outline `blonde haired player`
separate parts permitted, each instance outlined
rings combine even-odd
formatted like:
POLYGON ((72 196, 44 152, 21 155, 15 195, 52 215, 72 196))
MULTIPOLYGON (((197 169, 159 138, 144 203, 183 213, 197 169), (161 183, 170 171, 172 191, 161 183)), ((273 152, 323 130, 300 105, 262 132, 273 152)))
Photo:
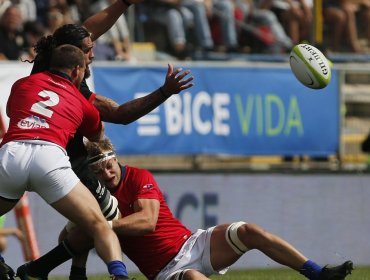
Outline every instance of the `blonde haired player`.
MULTIPOLYGON (((151 280, 197 280, 206 279, 213 274, 223 274, 243 255, 253 249, 258 250, 275 261, 298 271, 309 279, 314 280, 342 280, 352 271, 352 262, 348 261, 336 267, 322 267, 310 260, 286 241, 254 224, 241 221, 219 225, 206 229, 200 229, 194 232, 189 229, 173 216, 156 181, 151 173, 147 170, 119 164, 112 145, 108 139, 96 143, 90 142, 87 146, 90 168, 117 199, 121 217, 110 222, 111 226, 119 238, 123 251, 137 266, 146 277, 151 280)), ((77 227, 68 233, 64 230, 64 235, 68 235, 68 240, 79 248, 79 252, 87 252, 92 246, 91 240, 81 232, 77 227)), ((73 267, 80 267, 83 272, 88 258, 86 254, 73 259, 73 267)), ((86 275, 70 275, 70 280, 86 279, 86 275)), ((53 263, 50 270, 58 264, 53 263)))

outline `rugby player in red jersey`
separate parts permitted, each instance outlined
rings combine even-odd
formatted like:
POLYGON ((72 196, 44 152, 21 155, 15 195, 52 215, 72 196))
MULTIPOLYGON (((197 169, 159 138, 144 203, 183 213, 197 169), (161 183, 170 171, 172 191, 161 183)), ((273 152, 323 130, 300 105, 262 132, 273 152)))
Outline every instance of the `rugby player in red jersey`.
MULTIPOLYGON (((194 79, 188 76, 191 71, 180 68, 174 68, 172 64, 168 64, 168 66, 164 84, 150 94, 130 101, 120 105, 111 99, 91 91, 88 86, 85 79, 81 82, 80 92, 86 99, 90 100, 91 96, 95 96, 93 103, 98 110, 100 114, 102 121, 126 125, 134 121, 148 113, 160 105, 172 95, 178 94, 194 85, 190 82, 194 79)), ((102 26, 106 26, 105 20, 111 22, 123 8, 127 7, 121 0, 117 0, 111 6, 88 19, 84 24, 85 27, 74 24, 67 24, 56 30, 52 36, 44 37, 38 42, 35 48, 37 54, 32 71, 32 74, 49 69, 49 58, 50 50, 56 46, 68 43, 76 46, 83 50, 88 64, 91 64, 94 58, 93 49, 93 42, 99 35, 99 30, 102 26)), ((97 200, 106 218, 109 220, 113 219, 117 213, 117 204, 114 198, 104 186, 96 178, 89 170, 86 161, 87 156, 83 142, 83 138, 80 133, 76 133, 75 137, 69 141, 66 150, 71 162, 73 171, 77 174, 81 181, 91 192, 97 200)), ((42 261, 34 262, 27 263, 27 269, 26 274, 24 267, 18 268, 23 271, 21 280, 27 280, 29 276, 34 278, 39 277, 46 273, 48 265, 42 261), (35 273, 43 273, 40 275, 35 273)), ((62 262, 71 258, 73 250, 66 250, 64 244, 61 243, 59 248, 55 248, 56 252, 53 256, 53 259, 48 259, 49 262, 62 262)), ((77 271, 72 267, 72 272, 77 271)), ((124 90, 124 82, 122 87, 124 90)))
MULTIPOLYGON (((93 95, 93 104, 99 111, 102 121, 114 123, 127 124, 132 122, 149 112, 169 98, 171 95, 176 94, 193 86, 193 77, 189 77, 190 71, 179 68, 174 68, 172 64, 168 64, 168 68, 165 77, 165 81, 163 85, 149 95, 130 101, 120 105, 108 98, 92 92, 88 87, 84 78, 81 84, 80 91, 82 95, 89 101, 93 95)), ((73 139, 70 140, 66 149, 72 165, 72 169, 96 198, 108 221, 117 215, 117 205, 116 201, 102 183, 101 185, 93 173, 89 171, 87 164, 87 153, 83 144, 83 136, 77 132, 73 139)), ((57 45, 67 42, 79 47, 84 51, 86 60, 91 63, 93 59, 93 44, 89 32, 83 27, 73 24, 68 24, 58 29, 53 35, 40 40, 36 47, 38 51, 38 56, 35 60, 32 75, 49 68, 49 52, 57 45)), ((73 246, 67 250, 63 242, 53 250, 52 257, 39 259, 20 266, 17 270, 17 275, 23 280, 27 280, 31 278, 39 278, 43 279, 48 272, 49 264, 63 262, 73 257, 73 246)), ((80 274, 79 269, 71 268, 72 273, 80 274)))
MULTIPOLYGON (((50 63, 50 70, 42 72, 20 79, 13 84, 7 104, 7 114, 10 119, 9 128, 3 138, 0 150, 0 216, 11 210, 21 198, 25 191, 32 191, 37 193, 49 204, 64 216, 78 225, 91 235, 99 255, 107 265, 109 273, 114 275, 115 279, 128 279, 126 270, 122 260, 122 256, 119 242, 115 234, 108 225, 102 213, 96 200, 72 170, 65 148, 69 140, 74 136, 77 131, 91 140, 99 140, 103 134, 103 126, 98 111, 92 104, 94 96, 88 100, 82 96, 78 89, 85 75, 86 64, 84 52, 72 45, 62 45, 53 50, 50 63)), ((14 275, 4 273, 6 266, 2 258, 1 273, 1 278, 13 278, 14 275)))
MULTIPOLYGON (((108 138, 98 142, 87 142, 87 149, 89 156, 89 165, 91 169, 117 199, 121 217, 109 222, 119 239, 124 253, 133 261, 144 275, 150 280, 202 280, 213 274, 223 274, 245 253, 253 249, 259 250, 274 261, 298 271, 311 280, 343 280, 352 271, 352 261, 347 261, 337 267, 322 267, 310 260, 286 241, 254 224, 241 222, 217 225, 206 230, 200 229, 193 233, 177 219, 173 216, 153 175, 147 170, 120 164, 117 160, 113 147, 108 138)), ((77 228, 68 224, 62 233, 80 252, 87 251, 92 248, 91 239, 84 234, 77 228)), ((73 259, 73 266, 78 267, 85 267, 87 259, 87 254, 81 254, 73 259)), ((78 277, 70 275, 70 280, 86 279, 86 275, 78 277)))

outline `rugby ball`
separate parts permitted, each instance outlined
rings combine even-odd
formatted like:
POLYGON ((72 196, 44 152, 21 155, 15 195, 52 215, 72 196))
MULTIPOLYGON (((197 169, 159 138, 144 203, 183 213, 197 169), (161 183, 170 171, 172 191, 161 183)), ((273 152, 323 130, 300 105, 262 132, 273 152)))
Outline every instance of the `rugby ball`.
POLYGON ((331 79, 331 71, 329 62, 322 52, 315 47, 311 45, 307 44, 299 44, 294 46, 290 53, 290 57, 289 60, 291 69, 297 79, 304 85, 310 88, 315 89, 321 89, 327 86, 331 79))

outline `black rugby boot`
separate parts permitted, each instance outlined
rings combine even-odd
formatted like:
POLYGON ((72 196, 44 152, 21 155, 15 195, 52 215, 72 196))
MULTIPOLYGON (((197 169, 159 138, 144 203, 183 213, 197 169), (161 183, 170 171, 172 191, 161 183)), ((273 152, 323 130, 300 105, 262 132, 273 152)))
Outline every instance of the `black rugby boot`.
POLYGON ((325 266, 322 270, 320 274, 319 280, 343 280, 345 279, 347 275, 351 274, 351 273, 353 269, 353 265, 352 261, 349 260, 338 266, 334 267, 329 267, 325 266))
POLYGON ((1 261, 0 262, 0 280, 14 280, 15 274, 14 270, 8 265, 5 262, 1 261))

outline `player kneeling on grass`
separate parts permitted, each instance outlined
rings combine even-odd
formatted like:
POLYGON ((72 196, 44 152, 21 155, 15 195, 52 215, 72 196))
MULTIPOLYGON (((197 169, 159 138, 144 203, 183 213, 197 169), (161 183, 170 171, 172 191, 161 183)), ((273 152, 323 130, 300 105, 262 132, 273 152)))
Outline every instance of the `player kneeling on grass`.
MULTIPOLYGON (((246 252, 253 249, 257 249, 275 261, 298 271, 309 279, 316 280, 340 280, 345 278, 353 268, 352 262, 348 261, 336 267, 329 268, 320 266, 306 257, 286 241, 254 224, 239 221, 229 224, 218 225, 205 230, 200 229, 193 233, 177 219, 172 214, 156 181, 151 173, 147 170, 123 165, 118 162, 111 143, 106 139, 100 142, 86 144, 89 155, 89 165, 92 170, 117 199, 121 217, 110 222, 120 241, 123 251, 137 266, 144 275, 149 279, 161 280, 204 279, 213 274, 223 274, 246 252)), ((81 252, 86 252, 94 246, 91 239, 76 227, 61 233, 81 252)), ((59 257, 49 253, 49 265, 44 259, 42 268, 36 261, 23 265, 23 270, 27 269, 28 274, 38 276, 45 276, 58 264, 54 261, 59 257), (34 269, 38 266, 39 270, 34 269)), ((87 253, 74 257, 70 276, 71 280, 86 279, 86 269, 87 253)))

